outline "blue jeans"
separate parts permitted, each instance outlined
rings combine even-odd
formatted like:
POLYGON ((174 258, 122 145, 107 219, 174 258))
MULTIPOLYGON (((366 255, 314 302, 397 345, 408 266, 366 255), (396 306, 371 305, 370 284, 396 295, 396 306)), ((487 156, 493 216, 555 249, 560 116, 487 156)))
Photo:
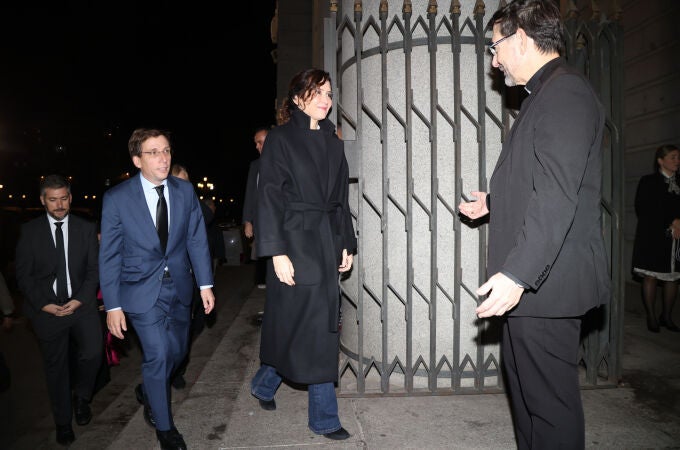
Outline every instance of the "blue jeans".
MULTIPOLYGON (((308 385, 308 426, 315 434, 328 434, 341 428, 338 412, 338 405, 333 382, 314 384, 308 385)), ((251 394, 260 400, 269 401, 273 399, 278 388, 282 380, 281 376, 277 373, 274 367, 264 364, 262 364, 251 381, 251 394)))

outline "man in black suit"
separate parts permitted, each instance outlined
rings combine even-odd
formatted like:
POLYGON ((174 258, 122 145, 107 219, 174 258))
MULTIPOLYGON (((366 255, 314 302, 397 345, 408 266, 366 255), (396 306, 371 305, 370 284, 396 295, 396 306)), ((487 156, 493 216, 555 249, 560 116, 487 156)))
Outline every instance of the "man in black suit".
POLYGON ((18 284, 24 296, 24 313, 31 321, 42 351, 49 396, 57 431, 57 443, 67 445, 76 440, 71 424, 73 411, 78 425, 86 425, 91 420, 92 414, 89 406, 103 354, 102 329, 98 315, 96 294, 98 286, 98 242, 95 224, 69 213, 72 199, 69 181, 59 175, 49 175, 43 179, 40 188, 40 199, 47 212, 23 225, 16 249, 16 273, 18 284), (76 373, 70 373, 69 349, 73 339, 77 353, 76 373), (63 254, 58 250, 63 239, 63 254), (60 272, 66 276, 59 277, 60 267, 65 268, 60 272))
POLYGON ((506 86, 523 85, 528 94, 503 146, 490 182, 490 192, 471 192, 476 200, 458 205, 462 214, 475 220, 489 213, 488 281, 478 288, 477 295, 489 295, 476 309, 478 317, 505 316, 501 349, 507 389, 510 398, 518 448, 585 448, 584 416, 581 402, 578 366, 581 319, 586 312, 610 300, 608 260, 603 240, 600 208, 601 192, 601 147, 604 124, 603 109, 588 81, 560 57, 563 47, 563 29, 558 5, 549 0, 516 0, 496 12, 488 23, 493 30, 491 46, 492 65, 504 74, 506 86))
MULTIPOLYGON (((242 217, 244 229, 244 234, 247 239, 253 239, 252 245, 256 247, 254 224, 257 208, 257 193, 259 166, 259 157, 250 163, 246 187, 242 217)), ((266 264, 267 258, 263 257, 258 257, 255 262, 256 266, 255 271, 255 282, 258 288, 263 289, 266 287, 266 264)), ((262 151, 265 140, 270 128, 262 126, 256 129, 254 135, 254 143, 259 155, 262 151)), ((251 255, 256 255, 254 250, 251 255)))

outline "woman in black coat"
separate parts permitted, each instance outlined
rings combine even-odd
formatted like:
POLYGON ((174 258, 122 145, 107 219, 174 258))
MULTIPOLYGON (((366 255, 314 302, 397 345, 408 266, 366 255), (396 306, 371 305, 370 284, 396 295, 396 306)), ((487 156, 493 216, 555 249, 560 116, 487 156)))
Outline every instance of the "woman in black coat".
POLYGON ((680 150, 675 145, 665 145, 658 148, 655 157, 655 172, 642 177, 639 182, 635 199, 635 208, 638 219, 633 252, 633 272, 637 275, 643 277, 642 286, 643 301, 647 317, 647 328, 653 332, 659 332, 659 326, 665 326, 668 330, 676 332, 680 330, 672 321, 672 311, 677 295, 677 281, 680 277, 679 245, 680 231, 680 187, 677 172, 680 161, 680 150), (662 313, 658 320, 655 313, 656 287, 659 281, 664 283, 662 313))
POLYGON ((296 74, 291 81, 288 96, 280 112, 283 124, 269 132, 260 156, 256 229, 258 258, 269 256, 266 300, 262 324, 260 354, 261 366, 251 383, 251 391, 265 411, 276 409, 274 395, 283 378, 298 384, 308 385, 309 409, 309 427, 313 432, 335 440, 349 438, 349 433, 340 425, 335 388, 338 377, 340 273, 350 271, 357 244, 348 203, 349 173, 343 145, 335 132, 335 127, 326 117, 332 106, 331 80, 328 72, 316 69, 309 69, 296 74))

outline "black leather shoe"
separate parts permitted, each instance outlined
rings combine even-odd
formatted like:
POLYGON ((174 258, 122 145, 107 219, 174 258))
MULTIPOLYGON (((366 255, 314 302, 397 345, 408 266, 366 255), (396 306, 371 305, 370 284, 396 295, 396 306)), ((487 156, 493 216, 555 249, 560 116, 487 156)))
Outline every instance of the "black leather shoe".
POLYGON ((56 440, 59 445, 67 446, 75 441, 75 436, 71 425, 56 425, 56 440))
POLYGON ((143 389, 141 384, 138 384, 135 388, 135 395, 137 400, 144 408, 144 418, 148 425, 155 428, 156 424, 150 406, 146 400, 143 389))
POLYGON ((74 397, 74 412, 76 423, 81 426, 87 425, 91 421, 92 417, 91 409, 87 401, 79 397, 74 397))
POLYGON ((186 386, 186 381, 182 374, 178 374, 173 378, 171 383, 174 388, 180 390, 185 388, 186 386))
POLYGON ((157 430, 156 434, 162 450, 186 450, 187 448, 186 444, 182 436, 174 426, 172 429, 165 431, 161 431, 157 430))
POLYGON ((259 399, 258 398, 260 407, 265 410, 270 411, 276 410, 276 403, 274 399, 267 401, 259 399))
POLYGON ((332 440, 344 440, 350 437, 351 436, 347 431, 347 430, 342 427, 341 428, 337 430, 330 433, 327 433, 323 435, 325 437, 332 440))
POLYGON ((659 325, 664 327, 673 332, 680 332, 680 328, 671 321, 672 320, 666 321, 662 315, 659 319, 659 325))

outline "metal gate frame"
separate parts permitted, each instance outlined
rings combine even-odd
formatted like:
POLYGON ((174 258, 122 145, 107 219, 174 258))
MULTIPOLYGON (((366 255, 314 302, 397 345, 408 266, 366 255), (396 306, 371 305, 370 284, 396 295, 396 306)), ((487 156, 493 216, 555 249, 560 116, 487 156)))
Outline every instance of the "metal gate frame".
MULTIPOLYGON (((345 397, 437 395, 495 393, 504 391, 498 358, 485 352, 482 338, 475 354, 461 354, 459 341, 455 337, 451 360, 445 357, 438 360, 435 353, 437 306, 439 300, 453 305, 455 329, 460 330, 460 296, 474 296, 474 288, 463 283, 461 273, 461 223, 454 219, 455 244, 452 256, 455 267, 455 290, 447 293, 438 282, 437 253, 450 250, 437 245, 437 215, 442 214, 456 216, 455 205, 438 193, 438 178, 432 176, 430 207, 414 193, 412 182, 408 188, 408 199, 403 206, 391 196, 385 154, 383 158, 382 199, 371 199, 364 190, 366 171, 360 164, 355 168, 352 188, 356 191, 352 212, 359 232, 366 213, 377 215, 381 221, 383 281, 379 291, 365 284, 364 241, 359 233, 359 247, 351 279, 342 282, 343 323, 355 319, 357 348, 349 348, 342 338, 339 371, 339 395, 345 397), (407 236, 406 255, 408 270, 405 274, 408 293, 398 294, 391 284, 388 267, 387 210, 394 207, 403 214, 407 236), (413 284, 412 216, 414 207, 425 209, 430 218, 431 246, 430 261, 432 265, 429 292, 413 284), (386 297, 397 296, 405 310, 406 355, 387 360, 388 331, 386 297), (428 355, 414 355, 412 318, 414 297, 428 305, 430 320, 430 351, 428 355), (381 327, 381 355, 367 355, 364 341, 365 327, 381 327), (365 302, 374 302, 380 309, 380 323, 367 323, 364 317, 365 302), (379 386, 366 382, 371 375, 379 380, 379 386), (394 385, 394 375, 403 380, 403 387, 394 385), (427 379, 427 386, 418 385, 416 378, 427 379), (441 378, 447 379, 447 386, 441 386, 441 378)), ((430 127, 430 145, 436 173, 437 116, 446 118, 442 126, 454 129, 456 199, 462 191, 460 123, 463 119, 478 128, 478 161, 486 161, 487 149, 485 144, 487 127, 497 127, 507 134, 517 111, 504 106, 499 118, 487 106, 487 90, 482 70, 478 70, 478 115, 474 115, 463 106, 459 75, 453 77, 455 97, 452 114, 444 113, 452 105, 439 105, 437 95, 436 63, 432 60, 430 66, 430 111, 419 111, 408 94, 403 118, 388 101, 386 60, 389 52, 404 52, 406 93, 411 92, 412 65, 409 56, 415 48, 426 45, 433 59, 437 51, 451 51, 455 74, 461 71, 461 46, 475 46, 478 67, 489 67, 485 54, 491 30, 486 28, 485 3, 480 0, 475 1, 472 17, 461 17, 460 0, 451 1, 448 15, 439 16, 437 1, 429 0, 425 17, 413 13, 411 1, 403 1, 400 18, 395 14, 390 20, 388 0, 380 1, 379 17, 364 17, 362 0, 354 0, 352 12, 343 14, 337 0, 330 0, 330 18, 324 19, 324 65, 336 82, 337 100, 330 120, 341 118, 343 134, 355 137, 345 141, 345 150, 349 160, 362 153, 363 115, 380 129, 380 140, 386 153, 387 130, 384 126, 389 115, 405 128, 406 178, 412 179, 412 121, 414 115, 430 127), (373 111, 364 103, 361 76, 357 76, 355 101, 360 113, 353 116, 343 101, 343 73, 351 68, 361 75, 363 59, 379 55, 381 59, 382 111, 373 111), (353 58, 341 61, 343 34, 352 36, 353 58), (380 35, 379 46, 365 48, 362 38, 369 29, 380 35), (388 42, 388 32, 397 27, 404 37, 399 42, 388 42), (416 27, 427 30, 427 38, 412 36, 416 27), (448 35, 442 37, 440 29, 447 30, 448 35), (465 28, 473 35, 461 35, 465 28)), ((603 145, 603 195, 602 202, 603 232, 609 253, 613 293, 610 305, 584 321, 584 333, 581 346, 582 388, 617 387, 621 372, 624 278, 622 264, 623 160, 622 123, 622 30, 618 22, 603 19, 596 10, 590 19, 579 18, 577 11, 570 10, 565 20, 567 60, 589 78, 605 107, 607 128, 603 145)), ((480 227, 478 255, 483 264, 479 271, 479 282, 485 282, 486 238, 485 227, 480 227)), ((486 165, 479 163, 480 190, 486 190, 486 165)), ((512 90, 503 93, 504 105, 512 102, 512 90)), ((494 334, 493 325, 482 332, 494 334)))

